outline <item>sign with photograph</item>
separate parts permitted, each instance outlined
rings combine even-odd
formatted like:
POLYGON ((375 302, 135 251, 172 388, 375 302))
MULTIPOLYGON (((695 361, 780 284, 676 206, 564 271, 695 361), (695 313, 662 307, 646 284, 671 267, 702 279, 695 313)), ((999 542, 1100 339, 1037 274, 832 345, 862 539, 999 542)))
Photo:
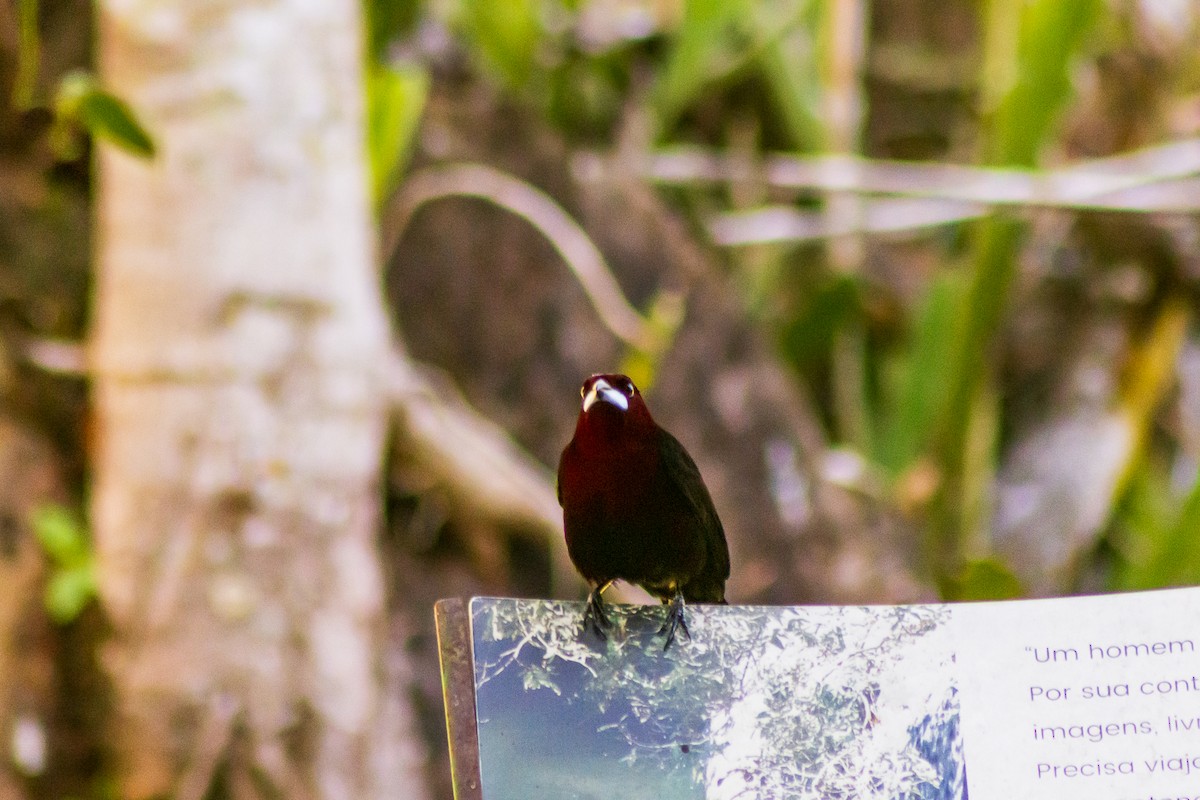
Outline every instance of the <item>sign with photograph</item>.
POLYGON ((1200 588, 1121 595, 952 605, 845 607, 688 606, 691 639, 681 637, 664 652, 661 607, 609 605, 616 627, 606 642, 581 632, 582 602, 473 598, 467 608, 474 714, 479 796, 486 800, 637 797, 721 800, 854 798, 864 800, 1176 800, 1200 796, 1200 588))

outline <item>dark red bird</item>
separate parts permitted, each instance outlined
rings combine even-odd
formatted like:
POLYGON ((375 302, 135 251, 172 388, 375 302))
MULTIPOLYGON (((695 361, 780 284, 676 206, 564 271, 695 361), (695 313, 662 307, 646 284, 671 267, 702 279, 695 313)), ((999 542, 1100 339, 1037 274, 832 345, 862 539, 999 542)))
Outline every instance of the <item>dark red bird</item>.
POLYGON ((634 383, 622 374, 599 374, 589 377, 581 387, 582 405, 573 438, 562 453, 558 471, 558 498, 563 511, 566 542, 571 561, 592 587, 583 619, 584 627, 603 639, 610 624, 601 595, 616 579, 638 584, 671 608, 660 633, 666 633, 666 650, 679 628, 690 638, 684 615, 685 601, 724 603, 724 586, 731 570, 723 527, 696 464, 676 438, 656 424, 634 383))

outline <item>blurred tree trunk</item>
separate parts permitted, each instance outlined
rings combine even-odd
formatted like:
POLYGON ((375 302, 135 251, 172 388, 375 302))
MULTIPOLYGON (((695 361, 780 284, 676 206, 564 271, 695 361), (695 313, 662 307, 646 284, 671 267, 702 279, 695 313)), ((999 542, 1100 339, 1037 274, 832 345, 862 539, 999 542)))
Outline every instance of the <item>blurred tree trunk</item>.
POLYGON ((99 60, 104 83, 142 115, 160 151, 151 163, 102 149, 97 194, 97 280, 92 354, 95 383, 93 522, 102 602, 115 630, 102 658, 115 692, 109 743, 116 755, 120 797, 202 798, 217 783, 226 797, 419 798, 425 795, 415 763, 405 763, 411 732, 382 691, 383 592, 376 543, 385 416, 379 371, 388 353, 389 333, 378 290, 364 148, 360 7, 357 0, 160 0, 138 3, 104 0, 99 5, 99 60))

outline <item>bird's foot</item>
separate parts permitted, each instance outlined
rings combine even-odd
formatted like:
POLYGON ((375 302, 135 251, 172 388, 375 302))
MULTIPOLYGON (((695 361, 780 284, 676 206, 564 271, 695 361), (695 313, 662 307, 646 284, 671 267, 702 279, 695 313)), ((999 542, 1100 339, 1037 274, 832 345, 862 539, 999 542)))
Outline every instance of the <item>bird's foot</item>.
POLYGON ((588 596, 583 619, 583 627, 585 632, 591 632, 602 641, 607 639, 606 631, 612 628, 613 624, 606 611, 602 597, 602 593, 613 582, 609 581, 592 589, 588 596))
POLYGON ((676 592, 668 605, 668 612, 666 620, 660 629, 659 634, 666 634, 666 639, 663 650, 667 651, 673 642, 677 631, 681 631, 686 638, 691 639, 691 635, 684 616, 685 604, 682 592, 676 592))

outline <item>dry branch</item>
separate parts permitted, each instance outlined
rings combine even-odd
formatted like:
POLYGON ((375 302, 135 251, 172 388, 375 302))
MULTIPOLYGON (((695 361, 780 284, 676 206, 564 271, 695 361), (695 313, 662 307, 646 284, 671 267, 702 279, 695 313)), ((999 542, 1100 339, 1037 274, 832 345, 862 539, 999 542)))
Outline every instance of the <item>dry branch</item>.
POLYGON ((663 184, 723 183, 758 178, 774 188, 796 191, 837 192, 898 196, 868 200, 862 221, 832 219, 824 212, 804 212, 790 206, 774 206, 714 217, 709 230, 720 245, 745 245, 765 242, 810 240, 856 232, 877 233, 897 232, 969 220, 989 214, 995 207, 1023 207, 1137 212, 1196 213, 1200 208, 1196 176, 1200 175, 1200 138, 1193 138, 1046 171, 989 168, 964 165, 874 160, 845 155, 801 156, 773 155, 758 163, 698 148, 675 148, 661 151, 647 161, 642 171, 649 178, 663 184))
POLYGON ((451 497, 458 512, 542 534, 552 550, 554 588, 557 593, 574 594, 579 584, 567 555, 561 527, 561 515, 554 489, 554 478, 546 468, 527 453, 500 427, 478 413, 444 380, 435 381, 428 370, 414 365, 403 353, 394 353, 388 376, 390 398, 405 456, 426 472, 451 497))
POLYGON ((383 249, 385 255, 393 251, 413 215, 423 205, 434 200, 455 196, 481 199, 519 216, 539 231, 560 255, 578 281, 601 320, 613 334, 627 344, 639 349, 652 352, 661 349, 662 337, 651 324, 629 304, 604 257, 587 234, 553 198, 530 184, 496 169, 482 164, 456 164, 426 168, 409 178, 393 206, 389 221, 389 235, 383 249))

